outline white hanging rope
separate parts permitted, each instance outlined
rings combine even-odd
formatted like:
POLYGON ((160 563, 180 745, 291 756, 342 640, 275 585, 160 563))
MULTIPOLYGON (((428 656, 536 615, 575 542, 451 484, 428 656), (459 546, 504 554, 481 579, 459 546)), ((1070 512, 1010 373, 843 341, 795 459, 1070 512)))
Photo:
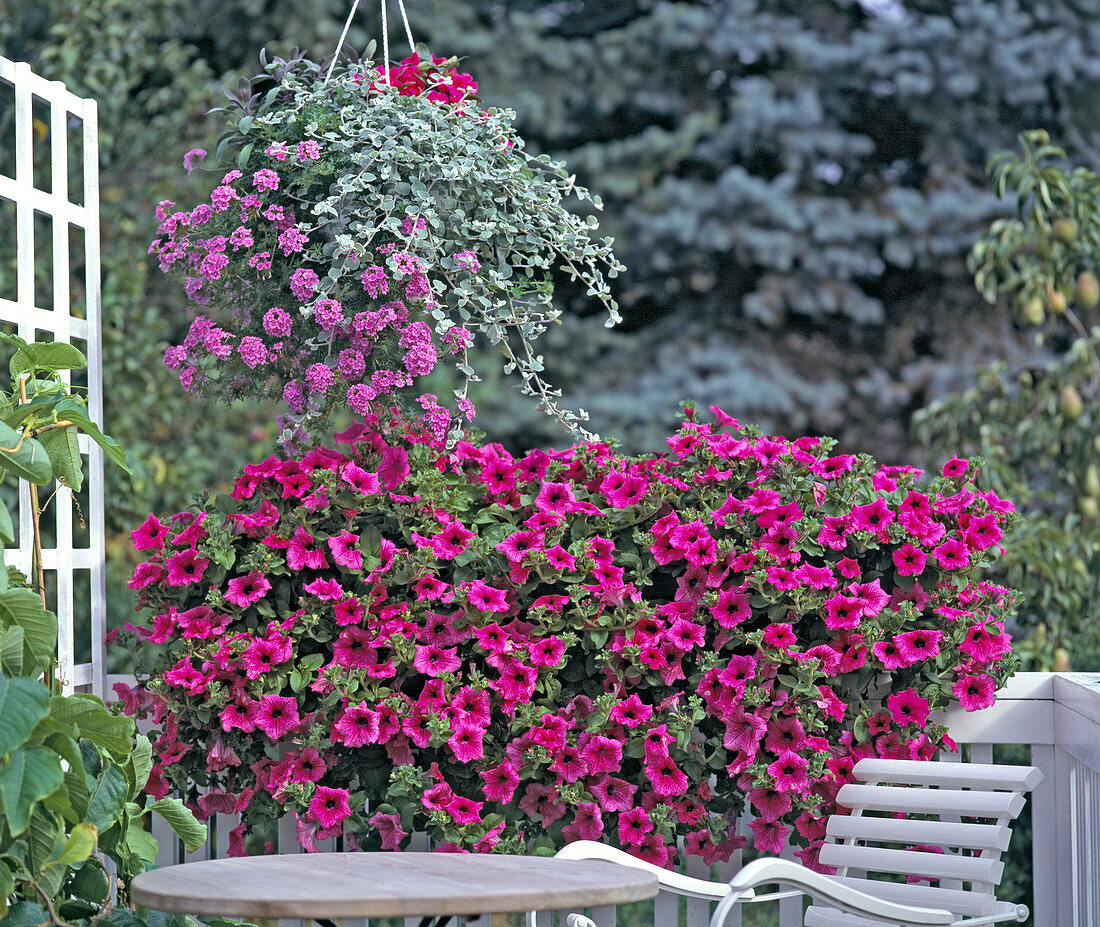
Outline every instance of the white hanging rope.
MULTIPOLYGON (((390 53, 388 19, 387 0, 381 0, 381 26, 383 41, 384 74, 387 85, 392 85, 390 73, 390 53)), ((348 16, 346 20, 323 83, 327 84, 333 72, 335 65, 360 2, 360 0, 354 0, 348 16)), ((416 47, 403 0, 398 0, 398 5, 404 28, 411 52, 415 52, 416 47)))
MULTIPOLYGON (((407 15, 404 4, 404 0, 398 0, 398 4, 410 49, 410 52, 416 52, 416 47, 407 15)), ((383 0, 383 4, 386 2, 383 0)))
POLYGON ((327 85, 333 71, 351 24, 353 18, 359 4, 360 0, 354 0, 350 11, 345 23, 325 78, 323 84, 327 85))
POLYGON ((390 61, 388 19, 387 8, 387 0, 381 0, 381 27, 383 39, 384 59, 384 69, 385 79, 388 86, 392 86, 390 71, 390 61))

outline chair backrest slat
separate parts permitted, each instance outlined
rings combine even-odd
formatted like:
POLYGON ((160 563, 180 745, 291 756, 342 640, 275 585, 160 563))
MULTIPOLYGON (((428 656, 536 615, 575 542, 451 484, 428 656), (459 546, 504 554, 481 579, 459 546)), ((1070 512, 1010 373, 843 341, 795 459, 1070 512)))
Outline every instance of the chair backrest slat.
POLYGON ((997 883, 1002 876, 1004 864, 995 858, 985 858, 948 853, 941 853, 840 844, 826 844, 820 849, 821 862, 833 866, 942 879, 953 879, 969 882, 997 883))
POLYGON ((1042 772, 1035 767, 969 763, 931 763, 923 761, 890 760, 867 758, 859 762, 852 773, 858 782, 886 782, 898 784, 933 786, 956 789, 963 788, 1028 792, 1042 780, 1042 772))
POLYGON ((920 907, 948 910, 957 915, 976 917, 991 913, 996 900, 991 895, 962 890, 946 889, 915 883, 876 881, 870 886, 867 879, 848 876, 836 876, 837 880, 851 887, 888 901, 920 907))
POLYGON ((878 843, 924 844, 945 847, 1002 852, 1007 850, 1011 837, 1011 830, 1007 825, 960 823, 932 820, 917 820, 910 818, 894 818, 847 815, 832 815, 828 823, 826 835, 838 839, 872 840, 878 843))
POLYGON ((917 813, 999 819, 1016 817, 1024 807, 1025 800, 1022 795, 1012 792, 986 792, 971 790, 894 787, 848 783, 840 789, 837 800, 840 805, 855 810, 917 813))

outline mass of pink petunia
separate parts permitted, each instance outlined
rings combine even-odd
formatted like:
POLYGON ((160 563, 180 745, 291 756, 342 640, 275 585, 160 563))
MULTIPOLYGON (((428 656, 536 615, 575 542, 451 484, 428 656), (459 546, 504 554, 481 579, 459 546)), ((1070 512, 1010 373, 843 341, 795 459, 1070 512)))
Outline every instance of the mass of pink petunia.
POLYGON ((1013 506, 974 486, 975 464, 956 460, 930 481, 911 468, 881 466, 867 456, 833 455, 831 440, 764 436, 715 409, 715 421, 687 420, 660 455, 626 457, 599 443, 514 456, 499 445, 463 441, 448 449, 427 430, 371 418, 295 459, 274 457, 244 468, 230 499, 215 496, 204 511, 147 519, 132 535, 143 558, 130 581, 149 620, 131 631, 144 672, 137 690, 119 689, 127 712, 153 717, 156 765, 145 789, 158 798, 176 788, 202 818, 223 809, 244 815, 230 842, 235 853, 273 841, 275 820, 291 813, 304 848, 338 835, 347 847, 401 849, 414 832, 427 832, 441 849, 526 852, 582 838, 603 840, 663 866, 673 863, 678 846, 714 862, 746 845, 736 824, 744 818, 756 849, 775 854, 790 845, 813 866, 839 789, 861 756, 925 758, 953 746, 936 712, 957 701, 968 711, 988 707, 1015 664, 1005 626, 1013 595, 982 579, 1013 506))

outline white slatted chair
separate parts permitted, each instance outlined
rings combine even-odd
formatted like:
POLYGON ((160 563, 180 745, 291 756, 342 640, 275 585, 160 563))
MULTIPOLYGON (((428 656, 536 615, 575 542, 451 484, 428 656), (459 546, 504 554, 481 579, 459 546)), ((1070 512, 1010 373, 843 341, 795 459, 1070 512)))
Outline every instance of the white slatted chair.
POLYGON ((820 861, 837 869, 837 876, 826 876, 787 860, 761 857, 742 868, 728 885, 687 877, 636 859, 619 850, 593 841, 577 841, 558 853, 562 858, 610 860, 657 873, 662 888, 677 894, 718 901, 710 927, 721 927, 734 905, 807 893, 817 902, 806 910, 805 927, 880 927, 884 924, 977 927, 1002 921, 1025 921, 1029 913, 1026 906, 996 901, 994 891, 1004 873, 1000 854, 1008 848, 1011 822, 1024 808, 1026 794, 1044 778, 1034 767, 873 759, 862 759, 854 768, 855 781, 840 788, 838 803, 853 813, 831 816, 820 861), (779 883, 796 891, 757 895, 758 886, 779 883), (903 876, 916 876, 939 884, 909 883, 903 876), (942 853, 912 849, 919 846, 938 848, 942 853))

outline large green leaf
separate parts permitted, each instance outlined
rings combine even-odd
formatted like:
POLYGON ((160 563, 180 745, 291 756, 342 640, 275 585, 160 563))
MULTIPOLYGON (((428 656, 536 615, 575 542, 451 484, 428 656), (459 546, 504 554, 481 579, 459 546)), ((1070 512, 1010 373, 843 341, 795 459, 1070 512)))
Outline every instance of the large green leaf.
POLYGON ((63 785, 63 773, 56 753, 42 747, 31 747, 13 752, 6 767, 0 770, 0 806, 8 823, 12 836, 18 836, 27 829, 34 804, 50 795, 63 785))
POLYGON ((52 476, 52 469, 44 448, 36 439, 25 435, 0 420, 0 467, 11 472, 20 479, 24 479, 39 485, 49 482, 52 476))
POLYGON ((6 505, 0 503, 0 542, 6 545, 15 543, 15 529, 9 512, 6 505))
POLYGON ((52 411, 56 404, 66 397, 67 393, 59 392, 53 395, 39 396, 27 403, 20 403, 7 410, 2 417, 3 421, 14 428, 31 416, 47 413, 51 413, 50 417, 52 418, 52 411))
MULTIPOLYGON (((65 790, 67 794, 68 809, 59 810, 72 825, 84 820, 90 796, 88 790, 87 775, 80 746, 67 731, 60 730, 49 734, 44 739, 44 744, 60 755, 68 763, 64 775, 65 790)), ((42 734, 44 728, 51 722, 48 718, 36 729, 36 734, 42 734)))
POLYGON ((99 834, 107 831, 118 819, 124 810, 128 795, 128 784, 125 775, 120 768, 112 764, 106 764, 91 791, 85 820, 97 828, 99 834))
POLYGON ((51 371, 83 368, 87 366, 87 360, 84 354, 73 345, 63 342, 39 342, 29 343, 20 339, 20 343, 10 342, 18 349, 8 365, 12 380, 36 368, 45 368, 51 371))
POLYGON ((124 760, 132 750, 135 724, 132 719, 113 715, 105 708, 104 704, 98 697, 81 692, 67 696, 55 696, 50 701, 50 716, 58 722, 76 724, 81 737, 103 748, 120 760, 124 760))
POLYGON ((45 686, 37 680, 23 677, 11 678, 0 676, 0 757, 25 744, 39 722, 48 714, 49 696, 45 686))
POLYGON ((199 848, 207 841, 207 826, 198 821, 190 810, 177 798, 163 798, 154 802, 148 809, 160 815, 170 826, 173 831, 184 843, 189 852, 193 852, 199 848))
MULTIPOLYGON (((22 628, 14 625, 9 627, 0 634, 0 674, 9 677, 14 677, 23 675, 24 639, 24 633, 22 628)), ((0 568, 0 575, 5 572, 0 568)))
POLYGON ((50 924, 50 918, 46 908, 36 903, 21 901, 11 906, 6 917, 0 921, 0 927, 37 927, 43 923, 50 924))
POLYGON ((127 466, 125 451, 119 443, 112 438, 102 433, 98 426, 88 417, 87 410, 82 403, 74 399, 70 398, 59 403, 56 409, 59 420, 71 421, 87 434, 103 449, 104 455, 131 476, 133 471, 127 466))
POLYGON ((153 765, 151 742, 141 733, 134 735, 133 748, 128 762, 125 767, 126 774, 130 782, 130 794, 135 795, 141 791, 147 781, 153 765))
POLYGON ((88 858, 95 851, 98 833, 93 825, 86 823, 80 823, 73 827, 68 838, 58 851, 50 857, 45 864, 44 868, 55 867, 67 867, 72 866, 88 858))
POLYGON ((117 908, 99 922, 104 927, 147 927, 146 923, 131 911, 125 908, 117 908))
POLYGON ((0 919, 7 913, 8 904, 7 899, 14 889, 15 883, 12 873, 7 864, 2 860, 0 860, 0 919))
POLYGON ((37 342, 21 348, 13 358, 9 366, 13 379, 33 368, 32 364, 52 371, 83 368, 87 366, 87 360, 84 354, 73 345, 63 342, 37 342))
POLYGON ((46 670, 52 663, 58 632, 56 616, 43 607, 40 596, 28 588, 20 587, 11 587, 0 596, 0 627, 20 626, 24 633, 24 675, 36 676, 46 670))
POLYGON ((54 477, 62 482, 74 492, 78 492, 83 484, 83 462, 77 442, 77 428, 73 426, 53 429, 40 434, 39 438, 49 457, 54 477))
POLYGON ((159 848, 156 839, 149 833, 142 828, 141 818, 130 819, 125 835, 125 844, 130 853, 150 863, 155 862, 159 848))
POLYGON ((88 789, 86 775, 82 768, 71 767, 64 772, 65 783, 69 804, 76 821, 83 821, 87 814, 88 805, 91 797, 88 789))
POLYGON ((64 871, 49 872, 45 868, 47 862, 64 844, 65 838, 61 823, 56 816, 45 811, 39 806, 34 811, 31 817, 26 839, 28 849, 27 864, 33 876, 51 896, 58 893, 64 871))

